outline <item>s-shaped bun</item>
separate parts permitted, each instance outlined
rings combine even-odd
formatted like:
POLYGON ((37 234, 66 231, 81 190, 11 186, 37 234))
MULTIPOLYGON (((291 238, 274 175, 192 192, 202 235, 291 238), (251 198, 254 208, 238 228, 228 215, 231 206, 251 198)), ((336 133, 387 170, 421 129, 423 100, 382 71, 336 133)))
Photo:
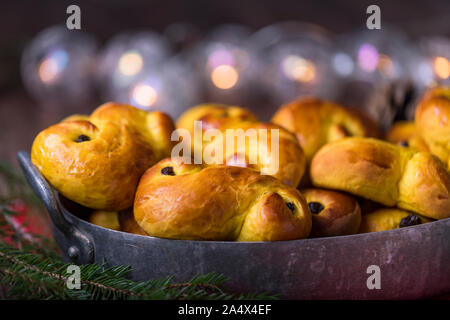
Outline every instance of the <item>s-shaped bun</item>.
POLYGON ((328 101, 310 97, 305 97, 286 104, 280 107, 273 117, 272 122, 285 128, 295 134, 306 156, 308 165, 312 158, 319 148, 329 142, 351 136, 368 136, 371 132, 369 126, 365 126, 362 119, 342 106, 328 101))
POLYGON ((403 148, 384 141, 368 138, 355 138, 347 138, 327 144, 318 151, 314 157, 311 166, 311 175, 312 181, 315 186, 345 191, 388 206, 395 206, 418 213, 433 219, 442 219, 450 217, 450 176, 446 169, 439 160, 429 153, 425 152, 418 152, 410 148, 403 148))
POLYGON ((191 108, 181 115, 177 122, 177 128, 186 129, 194 138, 194 121, 200 121, 202 125, 202 130, 217 129, 222 135, 224 139, 209 139, 203 136, 202 144, 197 146, 192 137, 191 142, 192 151, 200 151, 202 155, 205 150, 215 150, 220 147, 223 151, 223 157, 214 157, 213 164, 223 164, 231 166, 239 166, 250 167, 263 173, 271 175, 288 185, 296 187, 299 183, 305 171, 306 163, 303 151, 294 135, 276 124, 260 122, 250 111, 240 107, 215 104, 206 104, 191 108), (240 144, 236 143, 233 149, 227 150, 227 130, 234 130, 234 133, 249 134, 244 137, 245 143, 240 144), (278 148, 279 157, 270 156, 274 147, 278 148), (274 139, 276 146, 271 139, 277 137, 273 134, 276 130, 278 134, 278 140, 274 139), (261 133, 266 131, 266 135, 261 133))
POLYGON ((124 209, 132 205, 136 188, 140 177, 146 169, 161 159, 170 155, 172 144, 169 138, 175 126, 169 116, 160 112, 147 112, 128 105, 108 103, 99 107, 89 116, 76 115, 68 118, 40 132, 35 139, 32 147, 31 156, 32 161, 51 185, 67 198, 84 206, 98 210, 111 211, 116 211, 124 209))
POLYGON ((142 177, 137 189, 134 206, 135 220, 146 233, 152 236, 172 239, 258 241, 292 240, 308 237, 311 229, 311 215, 304 198, 299 191, 282 183, 277 179, 248 168, 225 166, 208 166, 183 164, 175 160, 165 159, 150 168, 142 177))

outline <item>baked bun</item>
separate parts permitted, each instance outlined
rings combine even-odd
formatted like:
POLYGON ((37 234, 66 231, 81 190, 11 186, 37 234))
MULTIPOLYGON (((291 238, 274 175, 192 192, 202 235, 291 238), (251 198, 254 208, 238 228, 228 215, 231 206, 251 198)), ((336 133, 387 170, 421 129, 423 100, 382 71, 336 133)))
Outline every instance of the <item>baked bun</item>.
POLYGON ((394 124, 386 135, 385 140, 394 144, 405 147, 410 147, 418 151, 430 152, 428 147, 420 135, 418 131, 414 122, 404 121, 399 121, 394 124))
POLYGON ((399 147, 390 143, 370 138, 362 138, 352 137, 330 143, 322 147, 313 158, 311 166, 311 178, 314 185, 318 187, 340 190, 378 202, 386 206, 395 206, 418 213, 433 219, 442 219, 450 217, 450 200, 449 196, 450 180, 449 174, 440 161, 427 152, 418 152, 410 148, 399 147))
POLYGON ((138 225, 134 218, 133 210, 132 209, 129 209, 121 211, 118 214, 118 219, 120 226, 120 230, 124 232, 141 235, 147 235, 143 229, 138 225))
POLYGON ((372 212, 367 214, 363 214, 360 228, 358 233, 365 233, 382 231, 389 230, 411 226, 417 225, 428 222, 433 221, 418 214, 395 208, 384 208, 372 212))
MULTIPOLYGON (((201 121, 203 133, 208 129, 216 129, 221 132, 223 139, 211 139, 203 134, 202 144, 195 144, 193 138, 190 145, 194 153, 196 147, 201 154, 208 150, 213 152, 219 148, 224 151, 221 155, 217 154, 206 164, 222 164, 234 166, 250 167, 264 174, 272 175, 287 185, 294 186, 298 185, 305 171, 306 163, 303 152, 294 135, 276 124, 259 122, 249 111, 235 106, 213 105, 201 105, 186 111, 177 122, 178 128, 188 129, 192 138, 194 134, 194 121, 201 121), (230 129, 243 135, 247 132, 254 132, 254 139, 252 143, 251 135, 243 136, 245 143, 234 143, 234 148, 227 148, 227 133, 230 129), (271 157, 271 151, 275 147, 272 143, 272 130, 278 130, 278 157, 271 157), (265 128, 266 136, 260 132, 265 128), (263 143, 265 147, 261 147, 259 143, 263 143)), ((236 142, 240 139, 233 138, 236 142)))
POLYGON ((322 189, 307 188, 300 191, 305 197, 312 215, 312 227, 310 237, 327 237, 334 236, 349 235, 357 233, 361 222, 361 211, 357 201, 351 196, 339 192, 322 189))
POLYGON ((299 239, 308 237, 311 229, 311 214, 304 198, 299 191, 270 176, 262 175, 256 171, 248 168, 225 166, 206 166, 182 163, 174 159, 164 159, 145 172, 138 186, 134 204, 134 217, 142 229, 151 236, 174 239, 196 240, 270 241, 299 239))
POLYGON ((296 100, 282 106, 273 116, 272 122, 285 128, 295 134, 305 154, 308 164, 319 148, 329 142, 350 136, 366 136, 369 132, 364 125, 360 118, 353 113, 341 106, 332 102, 310 97, 296 100))
POLYGON ((114 230, 120 230, 120 226, 118 217, 118 213, 114 211, 103 211, 97 210, 92 212, 90 216, 88 221, 93 224, 106 228, 114 230))
POLYGON ((40 132, 35 139, 32 147, 31 156, 32 161, 51 185, 67 198, 86 207, 107 211, 118 211, 132 206, 135 191, 140 177, 146 169, 164 157, 169 157, 173 143, 169 140, 174 127, 172 121, 168 116, 160 112, 146 112, 128 105, 108 103, 99 107, 89 117, 77 115, 69 118, 40 132))
POLYGON ((415 123, 418 130, 432 153, 438 157, 449 169, 450 167, 450 87, 437 87, 428 91, 421 100, 416 110, 415 117, 415 123))
POLYGON ((258 118, 250 111, 244 108, 222 104, 212 103, 205 104, 201 104, 193 107, 184 112, 177 120, 176 124, 177 128, 183 128, 188 130, 191 134, 192 137, 194 133, 194 121, 201 121, 203 130, 210 129, 222 129, 239 122, 249 121, 252 122, 259 122, 258 118))
POLYGON ((141 235, 147 235, 134 219, 133 210, 128 209, 119 212, 115 211, 103 211, 97 210, 92 212, 89 217, 88 221, 93 224, 106 228, 114 230, 119 231, 141 235))

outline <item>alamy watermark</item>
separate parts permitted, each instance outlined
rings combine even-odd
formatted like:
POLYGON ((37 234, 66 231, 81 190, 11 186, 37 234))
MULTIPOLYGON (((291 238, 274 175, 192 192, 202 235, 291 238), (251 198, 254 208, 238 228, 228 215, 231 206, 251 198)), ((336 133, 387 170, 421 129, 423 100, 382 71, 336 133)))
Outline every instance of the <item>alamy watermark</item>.
POLYGON ((371 265, 367 267, 366 273, 371 275, 367 278, 366 285, 369 290, 377 289, 381 289, 381 270, 379 266, 375 265, 371 265))
POLYGON ((68 289, 74 289, 78 290, 81 289, 81 271, 79 266, 75 265, 71 265, 67 267, 66 273, 69 274, 69 275, 66 281, 66 285, 68 289))
POLYGON ((77 5, 71 5, 67 7, 66 12, 66 13, 71 15, 66 19, 66 27, 70 30, 75 30, 73 29, 80 30, 81 28, 81 10, 79 6, 77 5))
POLYGON ((380 29, 381 29, 381 10, 379 6, 377 5, 371 5, 367 7, 366 12, 366 13, 371 15, 366 19, 366 25, 369 30, 380 29))

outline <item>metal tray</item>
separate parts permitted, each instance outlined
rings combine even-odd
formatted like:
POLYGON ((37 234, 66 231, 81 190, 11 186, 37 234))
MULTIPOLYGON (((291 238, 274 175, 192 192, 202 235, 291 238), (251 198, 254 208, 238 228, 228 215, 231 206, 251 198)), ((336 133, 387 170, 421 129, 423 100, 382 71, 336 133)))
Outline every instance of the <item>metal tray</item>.
POLYGON ((105 261, 109 265, 128 265, 132 266, 131 279, 144 280, 172 276, 178 281, 187 281, 195 275, 211 272, 221 273, 228 277, 227 290, 239 292, 258 292, 279 293, 283 298, 294 299, 406 299, 423 298, 450 293, 450 218, 416 226, 382 232, 336 237, 274 242, 242 242, 173 240, 132 234, 106 229, 89 223, 78 217, 84 209, 64 198, 52 189, 33 164, 28 153, 23 151, 18 153, 18 159, 31 187, 45 205, 53 224, 53 234, 62 251, 63 260, 80 264, 105 261), (380 267, 380 289, 368 289, 367 281, 371 274, 366 271, 371 264, 380 267))

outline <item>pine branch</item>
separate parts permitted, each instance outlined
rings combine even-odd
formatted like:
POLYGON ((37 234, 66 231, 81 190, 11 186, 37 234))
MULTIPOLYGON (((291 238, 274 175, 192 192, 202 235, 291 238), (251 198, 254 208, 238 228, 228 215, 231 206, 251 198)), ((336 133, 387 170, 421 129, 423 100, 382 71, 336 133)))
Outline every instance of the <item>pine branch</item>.
POLYGON ((28 253, 4 244, 0 244, 0 274, 3 275, 0 282, 9 285, 8 298, 25 299, 93 299, 97 300, 112 299, 131 299, 135 300, 144 299, 180 299, 184 300, 203 299, 273 299, 278 297, 264 294, 236 295, 226 292, 221 287, 226 280, 222 275, 208 274, 195 277, 187 283, 173 283, 171 278, 138 282, 126 278, 132 268, 127 267, 114 267, 106 268, 104 264, 92 264, 80 266, 81 280, 81 289, 68 289, 66 285, 70 275, 65 272, 70 264, 37 254, 28 253))

